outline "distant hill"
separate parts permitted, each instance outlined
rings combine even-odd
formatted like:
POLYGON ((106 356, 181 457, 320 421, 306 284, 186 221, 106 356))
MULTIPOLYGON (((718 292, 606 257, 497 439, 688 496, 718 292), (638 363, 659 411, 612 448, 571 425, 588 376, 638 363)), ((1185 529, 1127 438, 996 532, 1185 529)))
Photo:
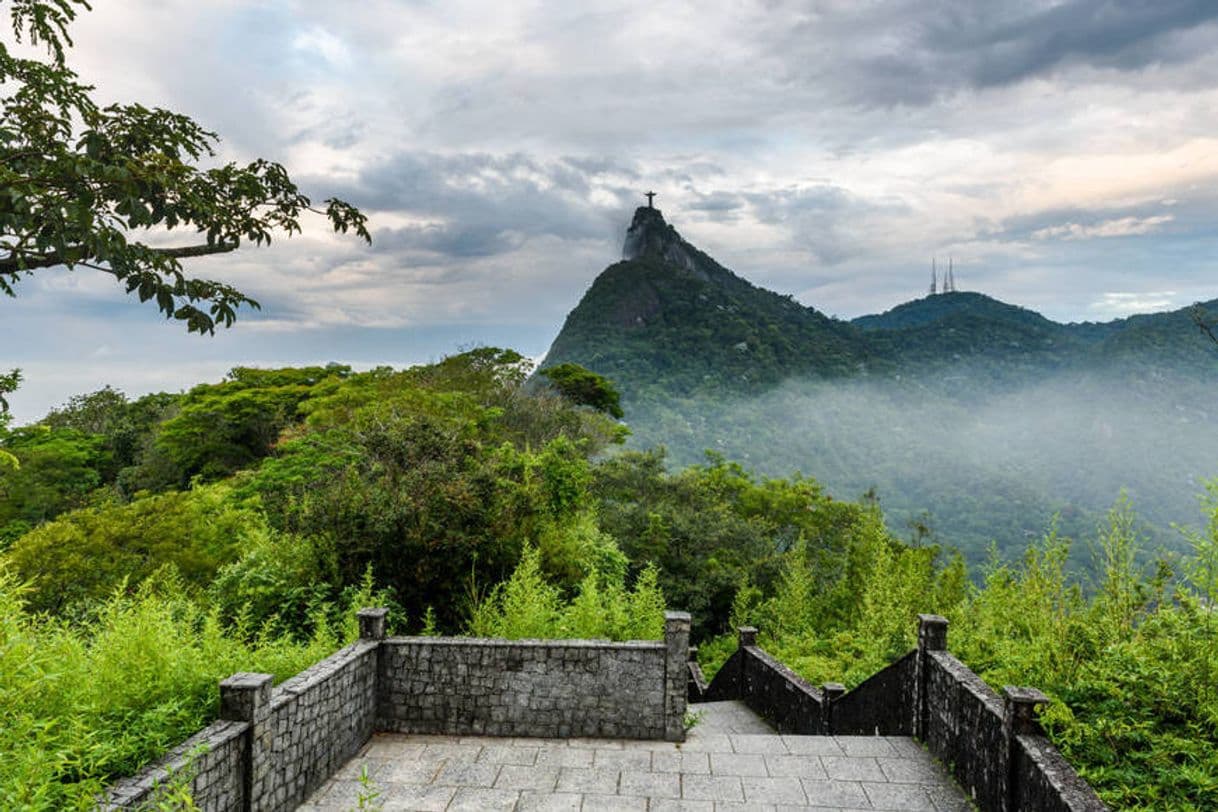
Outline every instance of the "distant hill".
POLYGON ((1049 332, 1064 332, 1066 328, 1028 309, 1004 303, 979 293, 969 292, 952 292, 928 296, 902 304, 882 314, 865 316, 854 319, 853 324, 866 330, 896 330, 923 326, 939 322, 971 316, 1049 332))
MULTIPOLYGON (((1156 545, 1179 546, 1170 522, 1192 522, 1200 477, 1218 476, 1218 407, 1210 408, 1212 384, 1218 380, 1218 349, 1197 332, 1186 310, 1137 316, 1105 323, 1060 324, 1031 311, 972 291, 931 295, 847 323, 748 282, 684 240, 656 208, 638 208, 623 243, 623 259, 600 274, 568 317, 542 366, 572 360, 615 381, 637 445, 666 444, 675 463, 695 462, 710 448, 768 474, 798 471, 817 477, 844 499, 875 488, 895 529, 912 522, 979 559, 992 540, 1011 553, 1044 530, 1056 512, 1065 532, 1087 536, 1124 487, 1149 523, 1145 530, 1156 545)), ((1075 563, 1086 563, 1080 546, 1075 563)))

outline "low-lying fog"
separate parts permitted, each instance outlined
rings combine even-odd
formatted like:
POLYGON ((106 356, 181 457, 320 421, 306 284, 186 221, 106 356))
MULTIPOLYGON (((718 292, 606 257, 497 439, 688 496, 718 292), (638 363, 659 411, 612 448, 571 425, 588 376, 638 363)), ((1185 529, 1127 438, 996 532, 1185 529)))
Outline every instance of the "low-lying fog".
POLYGON ((1054 513, 1060 513, 1060 532, 1080 540, 1071 554, 1074 565, 1088 565, 1096 527, 1124 488, 1145 525, 1147 548, 1184 549, 1182 537, 1170 524, 1198 525, 1201 518, 1197 500, 1205 478, 1218 476, 1218 403, 1212 400, 1212 383, 1156 373, 1084 376, 1061 374, 1021 386, 984 383, 985 377, 959 367, 930 377, 839 382, 790 382, 761 397, 709 404, 704 400, 674 404, 673 409, 632 421, 638 445, 666 442, 673 465, 700 461, 702 449, 713 449, 763 474, 784 475, 799 471, 822 482, 838 498, 854 499, 874 487, 893 531, 909 538, 911 519, 927 520, 938 543, 963 549, 973 564, 983 560, 992 539, 1007 558, 1046 532, 1054 513))

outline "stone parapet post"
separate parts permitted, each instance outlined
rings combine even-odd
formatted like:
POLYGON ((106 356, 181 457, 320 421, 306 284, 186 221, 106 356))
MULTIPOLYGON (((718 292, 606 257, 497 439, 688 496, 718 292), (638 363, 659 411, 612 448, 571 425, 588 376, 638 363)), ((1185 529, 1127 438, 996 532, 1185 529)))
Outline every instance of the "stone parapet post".
POLYGON ((378 641, 386 638, 386 617, 388 613, 388 608, 363 608, 357 611, 357 617, 359 625, 359 639, 366 641, 378 641))
POLYGON ((254 811, 264 808, 271 800, 271 793, 267 792, 272 765, 273 729, 270 723, 270 705, 273 677, 269 674, 239 672, 220 682, 220 719, 227 721, 246 722, 248 726, 243 768, 244 774, 244 809, 254 811))
POLYGON ((915 672, 916 676, 916 688, 912 729, 914 736, 923 741, 927 739, 927 727, 929 723, 928 690, 929 656, 931 652, 946 651, 948 623, 947 619, 941 616, 932 614, 918 614, 919 621, 915 672))
POLYGON ((378 644, 375 654, 376 679, 374 685, 374 697, 375 705, 374 718, 379 720, 387 702, 387 687, 389 683, 385 670, 384 641, 387 635, 386 622, 388 609, 381 607, 366 607, 358 610, 356 614, 359 627, 359 637, 361 642, 374 642, 378 644))
POLYGON ((834 702, 846 693, 846 687, 840 683, 832 682, 823 684, 821 688, 823 699, 822 726, 822 734, 827 735, 834 734, 832 717, 834 702))
POLYGON ((1020 782, 1016 754, 1017 743, 1016 738, 1021 735, 1040 734, 1041 730, 1036 718, 1036 708, 1049 703, 1049 698, 1036 688, 1007 686, 1002 689, 1003 707, 1003 740, 1000 754, 1001 766, 1006 775, 1006 788, 1003 799, 1003 812, 1013 812, 1020 808, 1020 782))
POLYGON ((758 632, 757 628, 748 626, 738 628, 738 648, 754 647, 757 645, 756 640, 758 632))
POLYGON ((919 623, 918 634, 918 649, 928 651, 947 651, 947 637, 948 623, 947 619, 939 615, 929 614, 918 614, 919 623))
POLYGON ((689 643, 691 624, 691 615, 685 612, 665 612, 665 642, 666 650, 665 673, 665 738, 669 741, 679 742, 685 740, 684 720, 686 708, 689 676, 689 643))

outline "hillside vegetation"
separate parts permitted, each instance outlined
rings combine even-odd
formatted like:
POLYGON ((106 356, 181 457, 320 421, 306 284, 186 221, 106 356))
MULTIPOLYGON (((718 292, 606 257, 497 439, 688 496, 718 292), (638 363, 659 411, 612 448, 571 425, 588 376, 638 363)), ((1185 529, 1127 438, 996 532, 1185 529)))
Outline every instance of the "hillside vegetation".
POLYGON ((0 807, 87 808, 104 782, 137 769, 216 715, 218 679, 236 670, 268 671, 282 680, 354 636, 353 609, 371 603, 388 605, 396 632, 631 638, 659 636, 664 606, 690 610, 708 669, 731 649, 733 624, 758 623, 764 644, 810 679, 856 682, 911 647, 917 612, 936 611, 952 619, 952 648, 992 684, 1037 684, 1056 700, 1045 716, 1051 736, 1113 807, 1203 809, 1218 805, 1218 618, 1218 484, 1203 505, 1208 525, 1181 540, 1186 554, 1160 558, 1150 552, 1126 501, 1072 543, 1053 531, 1021 557, 992 560, 971 575, 963 558, 920 532, 905 540, 891 533, 876 499, 840 501, 809 477, 767 478, 716 454, 679 469, 659 449, 622 449, 626 428, 584 401, 613 405, 612 383, 572 368, 562 377, 570 391, 525 380, 526 364, 513 351, 484 348, 418 368, 356 373, 344 367, 234 371, 225 381, 131 401, 111 389, 77 397, 35 425, 5 432, 0 447, 21 464, 0 474, 5 533, 0 558, 0 807), (1090 549, 1097 563, 1095 578, 1078 578, 1064 568, 1071 551, 1090 549))
MULTIPOLYGON (((812 475, 840 499, 877 494, 895 533, 926 532, 962 550, 974 567, 984 562, 991 544, 1014 557, 1057 515, 1065 533, 1089 532, 1124 487, 1139 503, 1152 548, 1183 551, 1172 522, 1197 522, 1194 498, 1204 478, 1218 474, 1218 435, 1209 383, 1218 379, 1218 351, 1197 329, 1185 310, 1102 323, 1063 324, 973 291, 931 295, 852 322, 837 321, 790 298, 751 285, 684 240, 655 210, 639 209, 627 238, 630 257, 605 269, 569 315, 542 366, 578 363, 615 381, 635 449, 664 445, 676 465, 696 464, 708 448, 770 476, 812 475)), ((1085 554, 1075 552, 1069 566, 1088 567, 1085 554)))

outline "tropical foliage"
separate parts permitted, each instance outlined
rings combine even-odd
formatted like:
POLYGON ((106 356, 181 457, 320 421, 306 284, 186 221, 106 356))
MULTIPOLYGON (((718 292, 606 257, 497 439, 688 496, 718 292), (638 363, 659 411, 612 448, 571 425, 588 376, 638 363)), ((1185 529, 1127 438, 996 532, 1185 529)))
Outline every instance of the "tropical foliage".
MULTIPOLYGON (((1204 497, 1210 523, 1204 532, 1189 531, 1192 554, 1175 562, 1185 577, 1175 578, 1172 563, 1163 560, 1148 568, 1140 565, 1138 524, 1127 499, 1120 499, 1090 543, 1102 563, 1091 582, 1073 579, 1065 567, 1073 542, 1051 531, 1015 562, 994 560, 983 570, 981 583, 970 583, 958 558, 939 564, 933 549, 899 548, 872 534, 849 558, 858 565, 849 589, 824 588, 821 571, 799 547, 786 559, 778 587, 769 595, 742 589, 734 610, 734 623, 759 625, 761 646, 812 682, 841 681, 851 687, 915 646, 916 614, 932 609, 950 619, 949 648, 996 689, 1009 684, 1038 686, 1054 700, 1041 717, 1052 740, 1111 807, 1121 809, 1210 809, 1218 805, 1218 696, 1214 680, 1218 662, 1218 619, 1215 615, 1215 563, 1218 559, 1218 482, 1213 482, 1204 497)), ((705 669, 712 674, 736 645, 726 634, 702 648, 705 669)))
POLYGON ((84 805, 101 784, 155 756, 215 714, 215 681, 234 670, 266 670, 285 677, 354 635, 352 608, 388 604, 397 631, 535 637, 658 638, 665 605, 693 612, 695 641, 710 672, 734 647, 733 627, 749 622, 762 628, 762 645, 811 680, 856 683, 912 647, 916 613, 936 610, 952 619, 951 648, 988 681, 1037 685, 1055 699, 1044 718, 1053 739, 1115 808, 1204 808, 1215 803, 1218 700, 1213 688, 1218 667, 1218 483, 1206 491, 1204 525, 1180 528, 1181 556, 1151 550, 1129 498, 1122 498, 1095 534, 1056 527, 1015 560, 995 554, 971 576, 961 555, 940 546, 930 517, 894 535, 873 495, 854 503, 835 499, 812 477, 762 477, 716 453, 674 471, 662 449, 622 450, 626 429, 605 412, 528 379, 526 360, 511 350, 481 348, 414 369, 236 369, 223 382, 132 400, 110 389, 74 398, 33 425, 5 429, 0 446, 17 464, 0 468, 0 516, 8 534, 0 555, 0 687, 10 699, 0 712, 0 805, 57 808, 84 805))

